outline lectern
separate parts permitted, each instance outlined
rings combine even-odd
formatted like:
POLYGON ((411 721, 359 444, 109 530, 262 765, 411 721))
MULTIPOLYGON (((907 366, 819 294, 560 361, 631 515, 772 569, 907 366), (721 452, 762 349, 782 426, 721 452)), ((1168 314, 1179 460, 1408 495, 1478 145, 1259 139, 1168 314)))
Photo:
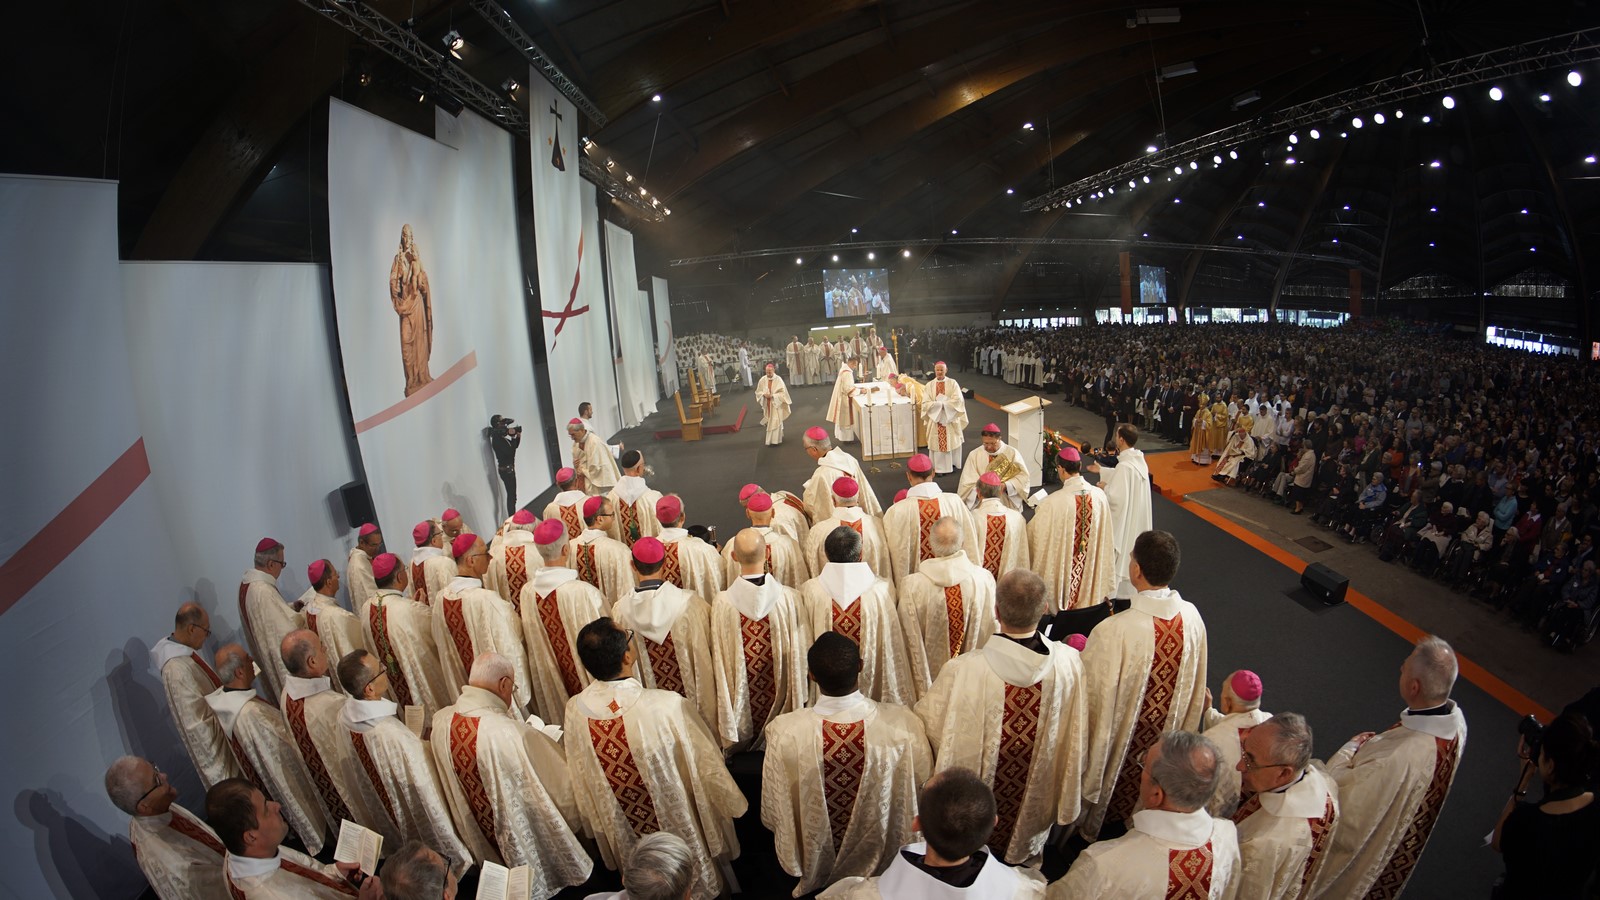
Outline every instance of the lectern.
POLYGON ((1030 488, 1040 487, 1043 482, 1043 469, 1044 425, 1043 408, 1052 403, 1035 395, 1001 407, 1008 416, 1008 429, 1007 442, 1013 447, 1028 466, 1030 478, 1030 488))

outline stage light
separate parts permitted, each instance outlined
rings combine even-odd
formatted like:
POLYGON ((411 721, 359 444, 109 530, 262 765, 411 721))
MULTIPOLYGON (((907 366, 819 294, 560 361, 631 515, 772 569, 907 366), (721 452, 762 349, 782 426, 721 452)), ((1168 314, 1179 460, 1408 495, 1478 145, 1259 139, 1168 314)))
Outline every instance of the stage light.
POLYGON ((615 167, 615 163, 614 159, 608 158, 605 163, 605 167, 609 170, 613 169, 615 167))
POLYGON ((1173 203, 1176 204, 1181 204, 1181 198, 1174 198, 1173 203))
POLYGON ((1157 153, 1159 148, 1156 145, 1152 144, 1146 147, 1146 153, 1157 153))
POLYGON ((1320 139, 1320 131, 1314 128, 1309 130, 1309 136, 1314 140, 1320 139))
POLYGON ((867 254, 867 260, 871 261, 875 260, 875 253, 870 250, 867 254))
POLYGON ((1346 132, 1340 132, 1339 134, 1340 138, 1346 138, 1348 137, 1348 133, 1346 132))
POLYGON ((858 232, 858 228, 856 227, 852 227, 851 229, 851 233, 853 234, 857 234, 858 232))
POLYGON ((1244 240, 1244 236, 1242 234, 1238 234, 1240 235, 1237 235, 1237 240, 1242 241, 1244 240))
POLYGON ((363 68, 358 74, 357 78, 358 84, 362 87, 370 86, 373 80, 373 76, 371 72, 363 68))
POLYGON ((1429 210, 1430 213, 1437 213, 1439 209, 1435 206, 1431 206, 1429 210))
POLYGON ((1442 164, 1441 160, 1434 160, 1429 163, 1429 167, 1435 169, 1441 168, 1442 164))
MULTIPOLYGON (((1142 177, 1143 183, 1148 184, 1151 182, 1151 177, 1147 174, 1142 177)), ((1593 157, 1589 157, 1589 161, 1593 162, 1593 157)))
POLYGON ((625 176, 625 183, 631 183, 635 180, 631 173, 627 173, 625 176))
POLYGON ((1213 162, 1214 166, 1220 166, 1222 162, 1222 159, 1220 155, 1213 155, 1213 162))
POLYGON ((1404 115, 1403 110, 1399 109, 1394 110, 1394 115, 1397 120, 1402 119, 1404 115))
POLYGON ((1567 79, 1569 85, 1576 87, 1580 86, 1583 79, 1581 73, 1576 70, 1568 72, 1567 79))
POLYGON ((1433 248, 1436 246, 1435 242, 1430 241, 1427 245, 1431 248, 1433 248))
POLYGON ((1107 188, 1107 192, 1114 194, 1115 190, 1115 186, 1111 186, 1107 188))
POLYGON ((1014 189, 1010 188, 1006 188, 1006 195, 1010 195, 1014 194, 1014 189))
POLYGON ((1143 238, 1147 238, 1149 237, 1149 233, 1143 233, 1142 236, 1143 238))
POLYGON ((1182 175, 1184 170, 1181 165, 1174 167, 1174 173, 1178 175, 1182 175))
POLYGON ((1545 102, 1547 103, 1551 101, 1551 96, 1547 93, 1542 93, 1537 97, 1541 102, 1545 102))
POLYGON ((464 48, 464 41, 459 32, 453 29, 444 35, 443 42, 452 56, 458 59, 462 58, 461 50, 464 48))
POLYGON ((663 213, 665 216, 669 216, 673 213, 669 208, 663 208, 663 213))
POLYGON ((508 93, 515 93, 520 87, 519 82, 513 77, 508 77, 501 85, 502 89, 508 93))
POLYGON ((1296 165, 1296 160, 1293 156, 1285 158, 1285 164, 1291 166, 1296 165))
POLYGON ((1265 208, 1267 204, 1263 201, 1258 201, 1258 208, 1265 208))
POLYGON ((831 258, 833 262, 837 262, 839 261, 839 257, 837 254, 833 254, 831 258))
POLYGON ((1421 121, 1425 124, 1431 124, 1431 115, 1424 115, 1421 121))
POLYGON ((798 257, 795 260, 795 264, 798 265, 802 265, 803 263, 803 259, 798 257))
POLYGON ((1537 247, 1535 246, 1530 246, 1529 248, 1529 252, 1535 252, 1537 251, 1537 247))
POLYGON ((1385 124, 1386 120, 1384 114, 1379 112, 1373 114, 1373 120, 1375 124, 1380 125, 1385 124))
POLYGON ((1190 165, 1190 170, 1198 170, 1198 160, 1191 160, 1190 165))
POLYGON ((1137 181, 1134 179, 1130 179, 1127 186, 1131 189, 1137 187, 1137 181))
POLYGON ((1492 86, 1489 91, 1489 96, 1492 101, 1499 102, 1503 97, 1503 91, 1497 86, 1492 86))
POLYGON ((1335 237, 1336 238, 1332 238, 1332 243, 1336 244, 1339 243, 1339 239, 1335 237))
POLYGON ((908 249, 902 250, 902 256, 905 258, 910 258, 912 252, 908 249))
POLYGON ((1295 133, 1291 133, 1288 138, 1289 144, 1297 144, 1299 141, 1298 135, 1295 133))
POLYGON ((1353 117, 1351 120, 1351 126, 1356 129, 1359 129, 1363 127, 1363 120, 1359 117, 1353 117))
POLYGON ((651 100, 654 103, 660 103, 662 99, 661 95, 658 93, 652 95, 651 100))
POLYGON ((1451 95, 1444 95, 1441 100, 1441 104, 1445 109, 1450 110, 1455 107, 1455 101, 1451 95))
POLYGON ((1234 160, 1238 160, 1238 154, 1236 150, 1230 148, 1228 155, 1230 159, 1234 160))
POLYGON ((1524 215, 1528 215, 1529 213, 1528 209, 1527 208, 1523 208, 1520 210, 1520 214, 1524 215))
POLYGON ((1022 127, 1024 131, 1030 131, 1034 130, 1034 126, 1032 122, 1025 122, 1022 127))
POLYGON ((951 232, 952 235, 956 235, 958 234, 958 230, 956 229, 952 229, 951 232))
POLYGON ((585 151, 591 149, 594 145, 591 139, 587 137, 582 137, 581 142, 582 146, 585 151))
POLYGON ((1588 164, 1593 164, 1596 162, 1596 158, 1593 154, 1584 158, 1584 162, 1588 164))
POLYGON ((639 189, 639 193, 641 197, 648 197, 648 190, 642 186, 639 189))
POLYGON ((425 102, 427 95, 426 91, 418 91, 417 102, 420 103, 425 102))

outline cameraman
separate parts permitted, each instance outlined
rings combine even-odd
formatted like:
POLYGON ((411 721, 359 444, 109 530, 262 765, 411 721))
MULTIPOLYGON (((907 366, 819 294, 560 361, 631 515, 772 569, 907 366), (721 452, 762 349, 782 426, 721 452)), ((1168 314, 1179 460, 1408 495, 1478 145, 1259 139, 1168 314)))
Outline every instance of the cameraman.
POLYGON ((1506 872, 1491 894, 1497 900, 1527 897, 1580 899, 1595 867, 1594 847, 1600 846, 1600 810, 1588 780, 1597 756, 1591 726, 1582 716, 1567 714, 1543 728, 1531 716, 1521 724, 1518 752, 1523 764, 1521 776, 1495 827, 1491 846, 1505 858, 1506 872), (1543 798, 1537 803, 1526 802, 1529 784, 1536 770, 1544 784, 1543 798))
POLYGON ((516 498, 516 484, 515 455, 520 445, 523 430, 522 426, 514 426, 514 419, 497 414, 491 417, 488 431, 488 435, 496 462, 497 471, 505 489, 508 510, 506 516, 514 515, 517 509, 516 498))

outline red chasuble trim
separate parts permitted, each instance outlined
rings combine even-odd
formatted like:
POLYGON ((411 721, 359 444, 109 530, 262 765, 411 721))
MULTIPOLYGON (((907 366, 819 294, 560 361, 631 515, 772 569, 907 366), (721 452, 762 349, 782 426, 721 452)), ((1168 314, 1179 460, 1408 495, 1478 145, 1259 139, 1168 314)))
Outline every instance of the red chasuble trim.
POLYGON ((1325 796, 1325 809, 1321 817, 1307 819, 1312 839, 1312 847, 1305 864, 1302 875, 1300 893, 1304 894, 1310 884, 1313 873, 1325 850, 1336 820, 1336 813, 1332 796, 1325 796))
POLYGON ((470 673, 475 656, 471 636, 464 619, 463 600, 445 597, 441 599, 441 611, 444 617, 447 631, 451 638, 459 660, 465 673, 470 673))
POLYGON ((597 759, 611 791, 634 833, 640 836, 660 831, 659 825, 651 796, 631 752, 623 718, 619 716, 612 719, 589 719, 589 735, 597 759))
POLYGON ((862 615, 860 597, 846 609, 836 602, 832 602, 831 626, 832 630, 854 641, 859 647, 862 642, 862 615))
POLYGON ((953 659, 963 652, 966 629, 964 603, 960 584, 944 587, 945 606, 947 617, 947 630, 949 657, 953 659))
POLYGON ((1435 737, 1436 757, 1435 768, 1421 804, 1387 864, 1367 893, 1368 900, 1389 900, 1400 895, 1427 842, 1441 810, 1453 778, 1459 756, 1459 741, 1455 739, 1448 740, 1435 737))
POLYGON ((854 521, 844 521, 843 525, 850 528, 859 535, 864 535, 864 525, 862 520, 858 520, 854 521))
POLYGON ((391 688, 402 706, 412 705, 413 701, 407 680, 395 654, 387 626, 387 609, 382 596, 371 601, 368 612, 370 629, 378 656, 390 677, 391 688))
POLYGON ((684 589, 678 552, 679 546, 676 542, 664 543, 664 559, 661 574, 662 580, 684 589))
POLYGON ((1042 701, 1042 683, 1024 687, 1005 684, 1004 710, 993 785, 998 820, 991 845, 1006 861, 1027 789, 1037 742, 1037 731, 1042 701))
POLYGON ((523 587, 528 583, 528 570, 526 558, 527 545, 516 545, 505 548, 505 563, 509 593, 509 600, 520 618, 521 612, 520 597, 523 587))
POLYGON ((1180 613, 1169 620, 1152 617, 1155 644, 1152 662, 1131 737, 1108 808, 1107 817, 1110 821, 1123 821, 1131 816, 1138 801, 1139 787, 1139 767, 1146 751, 1158 741, 1168 721, 1183 658, 1184 636, 1182 618, 1180 613))
MULTIPOLYGON (((1075 496, 1075 515, 1068 580, 1065 596, 1067 608, 1076 608, 1088 555, 1088 544, 1093 508, 1091 494, 1082 493, 1075 496)), ((1095 601, 1101 598, 1090 598, 1095 601)))
POLYGON ((350 731, 350 736, 360 763, 376 792, 391 822, 398 826, 399 822, 389 795, 380 777, 371 755, 365 744, 364 736, 361 732, 350 731))
POLYGON ((577 538, 582 532, 584 527, 577 506, 558 506, 558 516, 565 525, 569 540, 577 538))
MULTIPOLYGON (((791 494, 784 493, 781 497, 782 500, 804 516, 809 524, 811 518, 802 501, 791 494)), ((858 532, 861 530, 857 527, 858 532)))
POLYGON ((776 689, 774 650, 769 619, 750 619, 741 613, 740 618, 744 668, 746 676, 748 697, 751 705, 751 722, 757 736, 761 734, 776 703, 776 689))
POLYGON ((1209 841, 1202 846, 1189 850, 1169 850, 1168 884, 1165 896, 1168 900, 1209 900, 1214 863, 1213 847, 1209 841))
POLYGON ((169 828, 188 838, 201 844, 221 856, 226 853, 226 849, 219 839, 197 823, 190 820, 176 812, 172 812, 169 821, 169 828))
POLYGON ((1003 555, 1007 530, 1007 520, 1005 516, 985 515, 985 536, 982 554, 982 566, 998 579, 1002 573, 1003 555))
POLYGON ((556 591, 545 595, 535 594, 538 616, 558 669, 568 698, 582 691, 580 679, 570 650, 556 599, 556 591))
POLYGON ((687 697, 685 684, 681 672, 672 636, 670 631, 660 644, 640 635, 645 645, 649 660, 655 688, 675 692, 687 697))
POLYGON ((846 835, 854 810, 862 781, 866 754, 865 743, 865 722, 835 723, 824 720, 821 724, 823 775, 823 789, 835 852, 839 849, 846 835))
POLYGON ((595 558, 596 552, 594 543, 584 544, 580 543, 575 546, 575 567, 579 575, 579 578, 597 589, 600 588, 595 558))
POLYGON ((313 782, 332 819, 355 819, 344 802, 329 774, 326 766, 309 734, 306 722, 303 699, 286 698, 285 706, 286 718, 300 753, 307 766, 313 782))
POLYGON ((938 499, 916 498, 919 521, 918 555, 916 563, 933 557, 930 541, 931 526, 942 516, 942 508, 938 499))
POLYGON ((190 657, 206 676, 214 689, 222 687, 221 682, 219 677, 211 667, 204 660, 198 653, 191 653, 190 657))
POLYGON ((449 735, 451 763, 454 773, 462 789, 475 822, 480 832, 498 855, 504 858, 497 836, 495 817, 477 762, 477 742, 480 719, 453 713, 451 721, 449 735))
POLYGON ((423 563, 412 563, 411 568, 411 577, 414 599, 426 606, 431 605, 425 576, 423 563))
POLYGON ((638 528, 638 511, 634 504, 617 502, 618 515, 622 542, 630 547, 635 542, 635 538, 638 528))

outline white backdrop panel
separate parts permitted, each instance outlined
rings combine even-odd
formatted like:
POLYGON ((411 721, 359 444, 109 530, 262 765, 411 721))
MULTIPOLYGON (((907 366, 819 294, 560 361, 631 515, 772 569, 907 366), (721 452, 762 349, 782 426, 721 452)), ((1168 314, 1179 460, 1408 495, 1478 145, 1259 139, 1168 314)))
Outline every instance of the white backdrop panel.
POLYGON ((634 427, 655 411, 658 394, 654 353, 652 348, 650 312, 647 295, 638 290, 633 236, 625 229, 607 220, 605 224, 608 273, 616 316, 622 362, 618 369, 618 388, 623 427, 634 427))
POLYGON ((652 303, 655 326, 656 357, 663 398, 680 391, 678 363, 672 329, 669 286, 666 279, 652 276, 652 303))

